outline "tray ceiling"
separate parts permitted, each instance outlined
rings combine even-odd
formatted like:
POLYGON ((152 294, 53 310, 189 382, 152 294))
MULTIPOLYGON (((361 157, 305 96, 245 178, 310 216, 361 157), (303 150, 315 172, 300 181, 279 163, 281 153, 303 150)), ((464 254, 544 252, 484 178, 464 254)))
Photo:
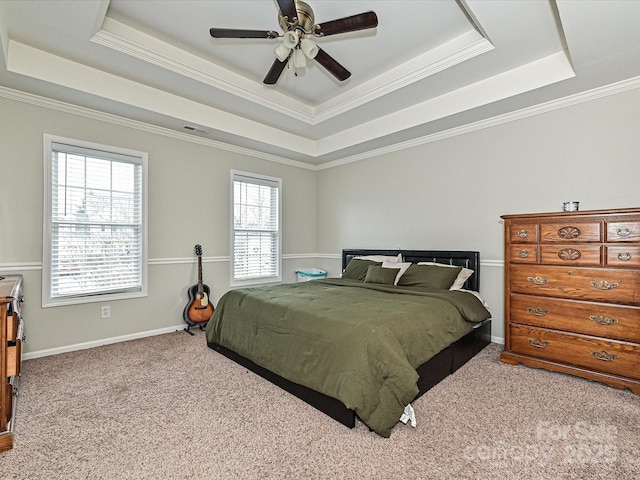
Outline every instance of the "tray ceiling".
POLYGON ((275 0, 189 1, 77 0, 6 0, 0 3, 0 83, 5 92, 25 92, 115 115, 281 159, 313 165, 333 163, 394 148, 502 116, 558 101, 625 81, 625 88, 636 88, 640 71, 640 2, 621 1, 525 0, 507 2, 498 0, 364 1, 307 0, 314 10, 316 23, 374 10, 379 20, 378 28, 316 39, 317 43, 353 74, 346 82, 339 82, 312 60, 301 70, 289 65, 275 87, 261 83, 274 59, 274 50, 280 40, 210 38, 209 27, 280 30, 275 0))

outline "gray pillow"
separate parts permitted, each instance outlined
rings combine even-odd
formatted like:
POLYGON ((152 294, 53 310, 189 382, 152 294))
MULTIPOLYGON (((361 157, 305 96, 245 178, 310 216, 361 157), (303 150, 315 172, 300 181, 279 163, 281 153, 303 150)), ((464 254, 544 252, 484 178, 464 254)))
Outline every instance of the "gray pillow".
POLYGON ((342 278, 358 280, 364 281, 367 273, 367 269, 371 266, 378 266, 382 265, 382 262, 376 262, 369 260, 357 259, 353 258, 347 265, 343 273, 342 278))
POLYGON ((365 278, 365 283, 373 283, 380 284, 393 285, 400 268, 385 268, 381 266, 369 266, 365 278))
POLYGON ((443 267, 435 265, 421 265, 413 264, 407 270, 399 279, 398 286, 404 286, 430 288, 443 289, 447 290, 451 287, 462 269, 462 267, 443 267))

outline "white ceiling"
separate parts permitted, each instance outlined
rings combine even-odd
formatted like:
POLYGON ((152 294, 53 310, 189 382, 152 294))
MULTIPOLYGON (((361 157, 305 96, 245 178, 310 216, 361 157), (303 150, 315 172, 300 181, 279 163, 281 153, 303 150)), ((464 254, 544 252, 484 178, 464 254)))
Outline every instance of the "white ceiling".
POLYGON ((320 46, 353 74, 346 82, 339 82, 312 60, 304 70, 288 67, 275 87, 261 83, 272 63, 279 39, 212 39, 209 27, 279 30, 276 0, 61 0, 1 0, 0 5, 0 88, 4 93, 22 91, 181 132, 186 124, 198 128, 192 135, 251 150, 265 156, 314 165, 326 164, 390 149, 491 119, 570 99, 587 92, 626 82, 624 88, 640 87, 640 0, 389 0, 308 0, 319 23, 372 10, 378 15, 378 28, 315 39, 320 46))

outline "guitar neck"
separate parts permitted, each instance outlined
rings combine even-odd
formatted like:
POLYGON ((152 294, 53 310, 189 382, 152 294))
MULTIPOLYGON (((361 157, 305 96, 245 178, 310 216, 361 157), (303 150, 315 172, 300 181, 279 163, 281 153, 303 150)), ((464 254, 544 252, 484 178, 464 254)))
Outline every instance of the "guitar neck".
POLYGON ((198 293, 202 293, 203 291, 202 268, 202 264, 201 257, 202 256, 198 255, 198 293))

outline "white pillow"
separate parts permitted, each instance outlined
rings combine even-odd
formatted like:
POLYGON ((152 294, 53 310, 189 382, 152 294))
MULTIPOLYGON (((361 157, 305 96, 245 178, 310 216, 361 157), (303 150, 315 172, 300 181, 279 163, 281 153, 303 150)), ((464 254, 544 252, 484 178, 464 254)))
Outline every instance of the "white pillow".
POLYGON ((391 268, 400 269, 394 281, 394 285, 397 285, 400 278, 404 273, 411 265, 410 261, 409 263, 397 262, 399 263, 386 261, 382 263, 382 268, 391 268))
POLYGON ((373 255, 363 256, 357 256, 353 258, 358 259, 368 260, 376 262, 388 262, 397 263, 402 262, 402 257, 400 253, 396 256, 373 255))
MULTIPOLYGON (((462 269, 459 273, 456 279, 452 285, 449 290, 461 290, 467 280, 474 272, 474 270, 462 267, 462 269)), ((418 265, 435 265, 444 267, 457 268, 461 267, 454 265, 444 264, 433 262, 418 262, 418 265)))

